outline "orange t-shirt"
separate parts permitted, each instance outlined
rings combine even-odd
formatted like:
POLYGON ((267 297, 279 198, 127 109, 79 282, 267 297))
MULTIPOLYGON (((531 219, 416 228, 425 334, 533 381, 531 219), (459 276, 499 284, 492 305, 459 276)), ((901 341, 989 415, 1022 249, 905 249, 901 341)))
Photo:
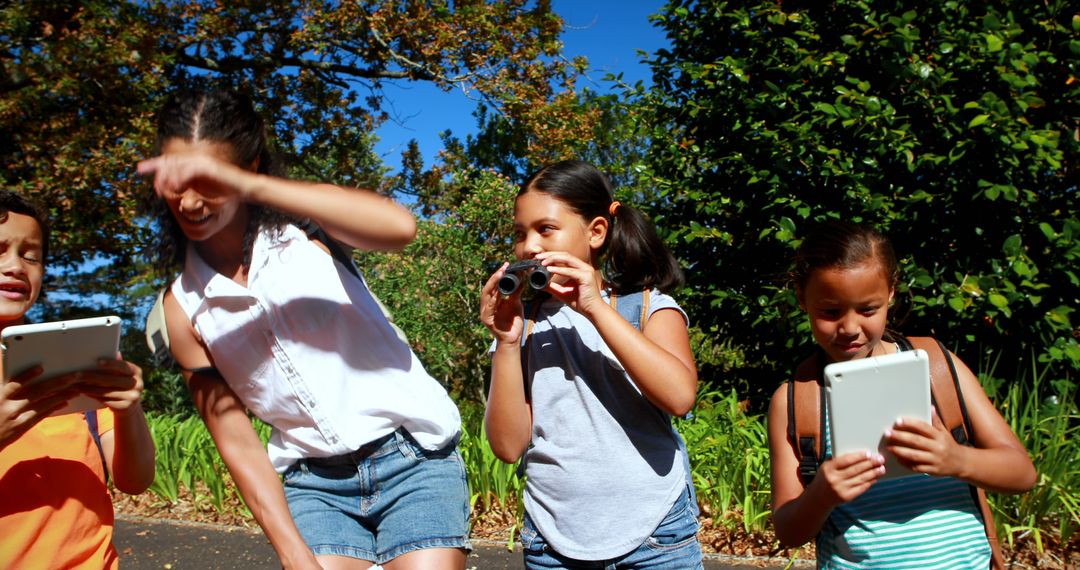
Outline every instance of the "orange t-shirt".
MULTIPOLYGON (((116 569, 119 557, 112 543, 114 514, 100 455, 83 414, 75 413, 45 419, 0 452, 0 568, 48 569, 57 568, 116 569)), ((114 417, 110 411, 98 411, 99 434, 113 429, 114 417)))

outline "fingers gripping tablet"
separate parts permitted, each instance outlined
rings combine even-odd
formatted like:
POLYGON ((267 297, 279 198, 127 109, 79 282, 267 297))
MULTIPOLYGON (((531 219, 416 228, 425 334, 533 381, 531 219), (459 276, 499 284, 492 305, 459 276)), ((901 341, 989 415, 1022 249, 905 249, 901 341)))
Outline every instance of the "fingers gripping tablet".
MULTIPOLYGON (((122 320, 115 315, 81 319, 10 326, 5 328, 0 336, 3 359, 4 382, 35 366, 42 365, 43 373, 33 382, 44 382, 66 373, 98 368, 98 360, 117 358, 122 320)), ((81 395, 72 399, 67 406, 58 411, 54 415, 84 411, 103 407, 100 402, 87 396, 81 395)))
POLYGON ((916 419, 929 423, 931 419, 931 396, 928 354, 923 349, 832 364, 825 367, 825 382, 833 456, 855 451, 877 451, 886 458, 884 478, 910 475, 914 473, 903 466, 885 449, 884 432, 900 417, 916 419))

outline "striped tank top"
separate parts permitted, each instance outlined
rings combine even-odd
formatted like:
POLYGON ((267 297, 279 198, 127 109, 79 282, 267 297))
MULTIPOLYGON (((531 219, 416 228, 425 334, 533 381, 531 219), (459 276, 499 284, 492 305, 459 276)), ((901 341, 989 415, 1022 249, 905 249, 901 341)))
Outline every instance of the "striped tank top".
MULTIPOLYGON (((834 509, 817 536, 816 545, 818 569, 875 568, 895 570, 912 569, 989 569, 991 552, 980 513, 969 484, 956 478, 914 475, 906 477, 878 481, 859 497, 834 509)), ((827 420, 824 438, 827 457, 831 457, 831 444, 827 420)))

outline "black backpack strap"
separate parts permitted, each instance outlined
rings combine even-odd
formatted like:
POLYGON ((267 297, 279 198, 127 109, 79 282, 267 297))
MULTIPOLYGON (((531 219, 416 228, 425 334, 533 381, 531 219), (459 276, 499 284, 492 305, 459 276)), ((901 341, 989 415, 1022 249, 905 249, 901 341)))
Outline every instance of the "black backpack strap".
POLYGON ((318 241, 324 244, 328 249, 332 257, 341 264, 353 275, 358 278, 361 277, 357 268, 349 252, 336 240, 331 237, 319 226, 310 220, 300 226, 307 234, 309 239, 318 241))
POLYGON ((824 444, 822 435, 825 430, 825 411, 822 404, 824 400, 824 385, 821 379, 822 358, 819 352, 798 366, 795 379, 788 383, 788 437, 799 461, 798 476, 805 487, 816 475, 820 465, 824 460, 824 444))
POLYGON ((103 448, 100 435, 96 410, 84 411, 84 417, 88 427, 91 436, 98 450, 105 478, 105 483, 108 484, 109 480, 109 468, 103 448))

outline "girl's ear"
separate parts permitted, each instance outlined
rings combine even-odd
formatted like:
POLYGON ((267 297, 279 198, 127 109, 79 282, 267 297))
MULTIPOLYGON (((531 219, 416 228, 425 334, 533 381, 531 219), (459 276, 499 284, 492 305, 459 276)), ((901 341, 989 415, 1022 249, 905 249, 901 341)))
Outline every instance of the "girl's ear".
POLYGON ((606 242, 607 235, 609 230, 609 222, 604 216, 597 216, 588 224, 587 231, 589 245, 592 250, 599 250, 606 242))

